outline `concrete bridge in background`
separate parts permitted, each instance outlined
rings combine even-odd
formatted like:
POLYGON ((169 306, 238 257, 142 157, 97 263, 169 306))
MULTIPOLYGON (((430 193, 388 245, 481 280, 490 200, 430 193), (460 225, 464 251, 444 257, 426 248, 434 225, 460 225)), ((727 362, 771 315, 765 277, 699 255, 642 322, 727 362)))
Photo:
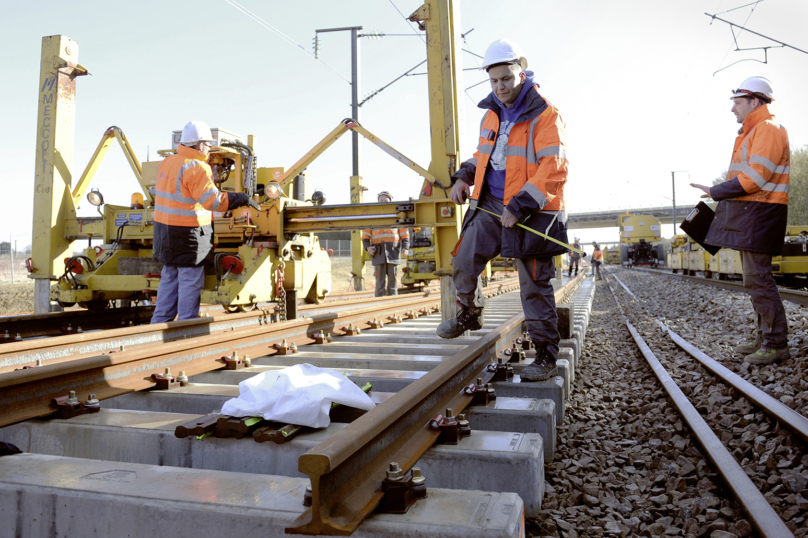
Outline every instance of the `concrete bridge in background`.
MULTIPOLYGON (((568 228, 574 230, 579 229, 609 227, 617 227, 619 224, 618 217, 627 213, 650 215, 658 218, 662 224, 671 224, 673 221, 672 217, 673 211, 672 206, 666 206, 664 207, 632 208, 628 209, 602 210, 587 212, 570 212, 568 215, 568 228)), ((685 206, 676 208, 676 221, 679 225, 693 208, 690 204, 685 206)))

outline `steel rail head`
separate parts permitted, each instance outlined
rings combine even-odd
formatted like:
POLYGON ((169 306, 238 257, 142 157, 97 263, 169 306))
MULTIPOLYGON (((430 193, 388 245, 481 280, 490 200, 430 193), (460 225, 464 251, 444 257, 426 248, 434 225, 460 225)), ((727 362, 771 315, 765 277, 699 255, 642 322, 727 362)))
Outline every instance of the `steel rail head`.
MULTIPOLYGON (((178 340, 206 336, 216 332, 232 331, 264 325, 268 313, 262 309, 243 313, 224 314, 196 319, 149 325, 145 325, 59 336, 31 341, 13 342, 0 345, 0 375, 28 366, 33 366, 39 360, 44 365, 66 362, 118 350, 122 346, 128 347, 163 344, 178 340)), ((343 308, 353 310, 363 307, 374 308, 380 305, 409 305, 428 296, 429 291, 407 295, 382 298, 373 298, 363 302, 351 301, 344 308, 331 305, 309 305, 301 308, 301 313, 312 312, 311 317, 317 317, 343 308)), ((507 286, 516 285, 516 278, 501 282, 507 286)), ((490 292, 494 289, 490 287, 485 290, 490 292)))
POLYGON ((759 407, 767 414, 782 424, 805 441, 808 441, 808 419, 758 388, 754 385, 728 369, 698 349, 664 324, 660 320, 656 320, 660 326, 678 346, 698 361, 706 368, 725 382, 733 387, 741 394, 759 407))
MULTIPOLYGON (((242 356, 260 357, 275 353, 274 344, 279 344, 285 339, 290 344, 302 345, 315 342, 311 335, 322 330, 326 333, 338 334, 344 326, 352 324, 366 329, 375 318, 389 314, 403 315, 409 310, 438 305, 440 296, 416 298, 393 304, 381 304, 330 314, 326 314, 279 323, 246 326, 236 330, 152 345, 139 346, 107 355, 96 355, 41 367, 10 372, 0 375, 0 427, 52 413, 51 400, 74 389, 81 397, 92 393, 102 400, 129 392, 153 388, 156 384, 150 375, 162 372, 167 368, 177 371, 183 370, 189 376, 226 367, 220 358, 236 351, 242 356)), ((504 289, 519 286, 515 283, 504 289)))
POLYGON ((683 419, 726 484, 730 489, 760 535, 766 538, 794 537, 791 532, 763 495, 747 475, 744 470, 702 417, 653 353, 645 341, 627 319, 626 325, 638 347, 657 378, 678 410, 683 419))

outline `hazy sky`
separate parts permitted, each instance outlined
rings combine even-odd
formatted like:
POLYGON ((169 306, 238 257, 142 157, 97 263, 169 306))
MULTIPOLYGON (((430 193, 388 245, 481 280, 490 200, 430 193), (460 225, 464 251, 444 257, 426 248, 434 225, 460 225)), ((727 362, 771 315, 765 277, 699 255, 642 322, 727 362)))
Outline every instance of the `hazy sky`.
MULTIPOLYGON (((566 123, 570 172, 566 195, 569 212, 671 204, 671 170, 689 170, 676 176, 677 205, 692 205, 698 199, 688 180, 707 184, 726 168, 738 127, 730 110, 730 90, 751 74, 771 78, 775 91, 774 114, 788 128, 793 148, 808 144, 808 106, 798 95, 808 80, 808 55, 784 48, 769 49, 768 64, 744 61, 712 74, 738 60, 764 58, 761 49, 735 53, 731 28, 704 15, 739 8, 751 0, 494 1, 464 0, 460 4, 461 27, 469 50, 482 55, 490 42, 504 36, 521 44, 546 98, 558 107, 566 123)), ((108 125, 117 125, 125 131, 140 160, 156 159, 156 150, 170 147, 170 133, 195 118, 242 135, 257 134, 259 166, 290 166, 350 113, 350 86, 345 80, 224 0, 133 2, 39 0, 5 6, 0 46, 4 82, 0 87, 0 116, 5 129, 0 176, 4 185, 13 185, 0 200, 0 238, 15 237, 21 246, 30 242, 36 134, 37 94, 42 35, 64 34, 80 43, 79 60, 93 75, 78 79, 74 180, 78 178, 108 125)), ((315 29, 359 25, 367 31, 414 35, 413 29, 396 11, 409 15, 422 4, 419 0, 313 0, 294 2, 239 0, 242 5, 310 51, 315 29)), ((361 108, 361 124, 426 168, 430 164, 426 76, 410 76, 398 81, 361 108)), ((425 59, 425 45, 418 36, 361 40, 361 93, 364 97, 425 59)), ((808 42, 801 30, 808 17, 808 3, 803 0, 765 0, 720 16, 756 31, 808 51, 808 42)), ((422 180, 369 143, 363 143, 361 170, 371 201, 380 189, 391 190, 396 200, 416 196, 422 180)), ((307 169, 314 186, 324 190, 329 203, 348 203, 351 168, 350 139, 347 135, 307 169)), ((138 185, 118 147, 112 148, 93 182, 110 203, 126 204, 138 185)), ((340 74, 350 79, 349 33, 323 34, 320 57, 340 74)), ((466 129, 463 160, 473 153, 481 112, 475 105, 491 91, 486 83, 467 90, 464 99, 466 129)), ((581 231, 582 239, 614 240, 618 233, 614 229, 581 231)), ((744 32, 738 37, 741 49, 774 44, 744 32)), ((485 80, 484 72, 465 71, 464 88, 485 80)), ((477 67, 477 58, 464 52, 464 67, 477 67)), ((81 213, 92 214, 92 207, 83 201, 81 213)))

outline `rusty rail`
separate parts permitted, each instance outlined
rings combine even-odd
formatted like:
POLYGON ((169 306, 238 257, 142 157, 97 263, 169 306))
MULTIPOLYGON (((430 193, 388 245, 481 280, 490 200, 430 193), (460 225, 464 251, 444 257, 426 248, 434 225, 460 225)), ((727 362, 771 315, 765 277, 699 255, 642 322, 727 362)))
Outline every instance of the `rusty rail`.
MULTIPOLYGON (((431 418, 449 407, 459 414, 472 400, 462 389, 480 377, 487 365, 495 360, 498 354, 523 333, 524 314, 519 314, 456 355, 446 359, 437 367, 305 454, 299 458, 299 470, 310 477, 312 486, 312 505, 285 532, 292 534, 327 535, 349 535, 378 507, 383 498, 382 483, 390 462, 397 462, 406 473, 436 440, 440 433, 427 427, 431 418)), ((565 297, 581 283, 584 277, 583 273, 555 292, 557 300, 565 297)))
MULTIPOLYGON (((52 337, 75 333, 79 326, 85 331, 109 330, 133 325, 148 324, 154 311, 154 305, 114 308, 98 312, 78 308, 64 311, 41 314, 25 313, 0 316, 0 341, 8 332, 9 340, 13 341, 18 334, 25 340, 33 338, 52 337)), ((352 302, 368 299, 374 300, 374 291, 347 292, 328 295, 320 305, 307 305, 303 299, 298 301, 300 305, 299 311, 304 312, 314 309, 321 309, 329 304, 343 302, 352 302)), ((433 285, 427 287, 399 288, 400 296, 419 295, 439 292, 439 286, 433 285)), ((218 316, 225 314, 221 305, 202 304, 199 312, 218 316)), ((258 304, 258 309, 273 309, 276 303, 269 302, 258 304)))
MULTIPOLYGON (((38 361, 44 366, 89 357, 120 350, 121 346, 127 349, 136 346, 162 344, 224 332, 262 327, 269 323, 270 312, 261 310, 243 313, 227 314, 184 321, 119 328, 105 331, 88 332, 27 341, 13 342, 0 345, 0 375, 28 366, 36 366, 38 361)), ((399 305, 411 305, 415 301, 426 299, 439 300, 439 295, 431 291, 384 298, 373 298, 362 304, 356 301, 304 306, 299 309, 300 316, 315 317, 344 310, 353 310, 357 308, 377 306, 388 309, 397 309, 399 305)), ((517 279, 509 279, 494 282, 483 290, 487 293, 494 293, 503 286, 509 288, 517 284, 517 279)))
MULTIPOLYGON (((285 322, 243 327, 213 334, 136 347, 104 355, 96 355, 43 366, 10 372, 0 375, 0 427, 32 418, 48 415, 54 411, 50 404, 52 399, 74 390, 81 402, 94 393, 99 401, 129 392, 153 388, 157 383, 150 377, 170 367, 174 375, 183 370, 189 376, 226 367, 221 358, 237 351, 240 356, 249 355, 254 358, 276 353, 274 345, 286 340, 288 344, 302 345, 314 342, 312 335, 322 330, 326 333, 343 334, 343 327, 352 325, 365 330, 373 319, 386 320, 386 316, 402 315, 411 310, 439 306, 440 296, 416 298, 392 304, 383 303, 368 307, 285 322)), ((518 283, 486 287, 486 294, 492 295, 518 288, 518 283)))

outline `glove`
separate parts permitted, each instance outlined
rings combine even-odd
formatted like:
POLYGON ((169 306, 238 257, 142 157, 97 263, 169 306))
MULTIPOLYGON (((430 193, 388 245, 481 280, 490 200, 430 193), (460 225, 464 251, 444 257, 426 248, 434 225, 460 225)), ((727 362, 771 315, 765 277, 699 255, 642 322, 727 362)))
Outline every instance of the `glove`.
POLYGON ((367 249, 368 253, 372 256, 375 255, 376 249, 377 248, 372 246, 367 249))
POLYGON ((404 259, 405 258, 409 255, 409 253, 408 249, 403 249, 401 255, 404 259))
POLYGON ((259 210, 261 209, 261 206, 245 193, 238 193, 228 192, 228 208, 233 209, 241 207, 248 206, 254 209, 259 210))

